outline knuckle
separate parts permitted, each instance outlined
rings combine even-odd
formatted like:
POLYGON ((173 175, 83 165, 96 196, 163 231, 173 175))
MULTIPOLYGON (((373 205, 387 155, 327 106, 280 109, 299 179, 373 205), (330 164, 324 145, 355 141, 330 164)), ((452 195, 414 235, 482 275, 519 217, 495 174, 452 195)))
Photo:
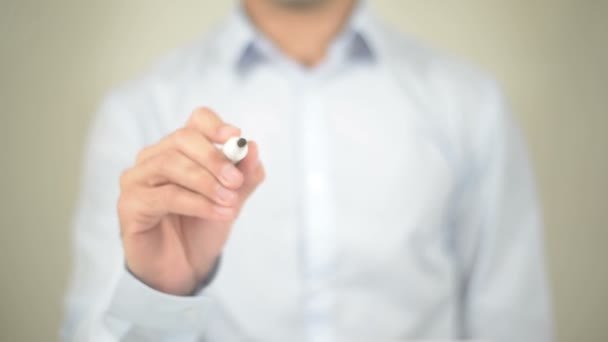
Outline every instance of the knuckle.
POLYGON ((126 202, 124 194, 121 194, 118 199, 117 202, 116 207, 119 214, 119 215, 123 213, 126 207, 126 202))
POLYGON ((136 157, 136 163, 139 163, 145 159, 146 159, 149 153, 150 149, 150 147, 143 147, 138 153, 136 157))
POLYGON ((204 123, 209 120, 209 119, 211 115, 211 110, 207 107, 202 106, 204 107, 199 107, 195 109, 192 115, 192 119, 199 123, 204 123))
POLYGON ((131 205, 130 205, 129 201, 125 195, 123 194, 122 193, 117 202, 117 209, 119 216, 123 216, 128 212, 131 205))
POLYGON ((180 128, 173 133, 172 138, 174 144, 178 149, 182 150, 187 146, 189 139, 190 135, 190 131, 186 128, 180 128))
POLYGON ((131 196, 122 194, 117 201, 116 207, 118 215, 121 220, 131 217, 137 214, 138 208, 137 201, 131 196))
POLYGON ((120 176, 119 179, 119 184, 120 188, 124 190, 130 183, 132 169, 127 169, 122 171, 120 176))

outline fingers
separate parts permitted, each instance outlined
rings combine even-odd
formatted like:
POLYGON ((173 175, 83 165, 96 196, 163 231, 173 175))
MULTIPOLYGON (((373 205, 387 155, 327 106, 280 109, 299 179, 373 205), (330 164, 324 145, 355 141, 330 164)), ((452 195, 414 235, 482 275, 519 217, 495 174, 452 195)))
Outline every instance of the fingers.
POLYGON ((157 144, 143 149, 139 154, 137 158, 137 163, 141 164, 158 155, 175 150, 180 152, 197 163, 202 167, 206 169, 220 181, 225 186, 231 189, 236 189, 240 187, 243 181, 243 175, 231 162, 227 160, 220 150, 202 135, 197 131, 191 128, 186 127, 178 130, 163 139, 157 144))
POLYGON ((170 148, 172 148, 181 141, 187 141, 183 135, 188 135, 188 132, 195 132, 201 135, 200 140, 205 140, 211 143, 222 144, 231 137, 240 136, 241 132, 240 129, 225 123, 211 110, 207 108, 202 107, 194 110, 184 128, 178 130, 163 139, 158 143, 143 149, 137 156, 137 163, 170 148))
POLYGON ((236 204, 238 199, 237 192, 224 186, 207 170, 194 161, 178 151, 172 150, 160 155, 150 158, 141 164, 132 174, 132 181, 147 187, 154 187, 169 183, 175 184, 206 197, 210 200, 220 205, 227 206, 232 206, 236 204))
POLYGON ((208 139, 214 143, 221 144, 231 137, 240 136, 241 133, 239 129, 224 122, 211 110, 207 108, 199 108, 194 110, 186 125, 186 127, 192 128, 199 132, 208 139))
POLYGON ((122 226, 129 226, 131 230, 141 231, 154 227, 160 218, 167 214, 183 215, 212 220, 234 220, 244 201, 264 179, 265 173, 259 159, 258 147, 255 142, 249 141, 249 155, 236 165, 232 164, 214 144, 224 142, 234 136, 240 136, 240 130, 223 122, 216 114, 207 109, 202 108, 194 111, 186 126, 174 132, 157 143, 145 148, 138 154, 136 164, 121 176, 121 195, 119 199, 119 212, 122 226))
POLYGON ((183 188, 174 184, 169 184, 149 189, 145 191, 146 205, 150 207, 145 210, 153 215, 160 217, 170 213, 175 214, 206 219, 222 221, 228 221, 235 218, 237 209, 233 207, 226 207, 217 205, 212 202, 206 197, 183 188))

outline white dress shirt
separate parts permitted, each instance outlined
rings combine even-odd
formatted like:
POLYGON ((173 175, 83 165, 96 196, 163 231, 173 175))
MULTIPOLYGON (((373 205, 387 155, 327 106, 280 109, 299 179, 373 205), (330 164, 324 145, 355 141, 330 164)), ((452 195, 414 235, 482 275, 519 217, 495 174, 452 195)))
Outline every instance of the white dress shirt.
POLYGON ((116 90, 104 102, 94 122, 86 154, 82 191, 74 225, 74 271, 67 299, 63 338, 72 341, 397 341, 419 339, 478 339, 498 341, 544 341, 552 339, 550 309, 544 266, 539 209, 524 146, 496 84, 474 68, 429 49, 381 24, 360 4, 320 65, 309 70, 285 57, 253 27, 239 9, 211 34, 167 57, 143 77, 116 90), (213 281, 192 297, 180 297, 161 293, 141 283, 125 269, 116 210, 119 173, 133 164, 137 152, 183 125, 194 108, 203 105, 212 108, 226 121, 242 128, 244 136, 257 141, 268 177, 248 201, 235 224, 213 281))

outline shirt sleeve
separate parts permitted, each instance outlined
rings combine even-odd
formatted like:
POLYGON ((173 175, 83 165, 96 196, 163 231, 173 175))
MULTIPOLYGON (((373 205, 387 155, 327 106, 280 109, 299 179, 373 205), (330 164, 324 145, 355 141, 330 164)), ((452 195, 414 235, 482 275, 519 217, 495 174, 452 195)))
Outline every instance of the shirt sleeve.
POLYGON ((191 296, 185 297, 170 295, 154 290, 138 280, 125 268, 116 205, 119 194, 119 175, 134 162, 136 154, 153 134, 149 123, 154 120, 153 107, 148 110, 141 107, 130 97, 114 95, 106 100, 95 118, 85 152, 81 190, 73 224, 72 277, 65 301, 65 314, 61 338, 66 341, 128 341, 135 337, 146 340, 147 335, 155 338, 181 336, 185 334, 200 336, 213 303, 203 289, 191 296), (146 113, 146 120, 142 120, 142 111, 146 113))
POLYGON ((470 154, 475 159, 466 170, 457 203, 456 234, 459 264, 461 268, 463 337, 493 341, 549 341, 553 339, 549 293, 545 272, 542 227, 536 191, 522 136, 513 122, 498 87, 493 84, 480 93, 482 100, 474 122, 476 132, 470 135, 470 147, 474 150, 470 154))
POLYGON ((178 331, 199 331, 208 314, 208 310, 212 304, 210 298, 202 294, 191 296, 174 296, 156 290, 147 286, 131 274, 127 269, 123 269, 120 273, 116 287, 104 314, 119 321, 128 322, 134 326, 165 332, 178 331))

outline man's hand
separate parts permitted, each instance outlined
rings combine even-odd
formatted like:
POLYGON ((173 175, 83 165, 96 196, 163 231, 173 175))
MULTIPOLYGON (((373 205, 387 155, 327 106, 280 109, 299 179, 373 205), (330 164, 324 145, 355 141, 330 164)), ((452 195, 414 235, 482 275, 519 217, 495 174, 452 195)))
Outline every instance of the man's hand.
POLYGON ((140 280, 159 291, 176 295, 186 295, 191 293, 199 282, 205 278, 213 266, 216 258, 220 255, 233 223, 246 199, 263 180, 266 174, 258 158, 257 144, 250 141, 248 156, 235 167, 213 144, 223 143, 231 137, 240 135, 240 129, 226 124, 210 109, 197 109, 193 113, 186 126, 174 132, 157 143, 145 148, 138 154, 135 166, 125 171, 120 178, 121 191, 118 206, 123 246, 128 269, 140 280))

